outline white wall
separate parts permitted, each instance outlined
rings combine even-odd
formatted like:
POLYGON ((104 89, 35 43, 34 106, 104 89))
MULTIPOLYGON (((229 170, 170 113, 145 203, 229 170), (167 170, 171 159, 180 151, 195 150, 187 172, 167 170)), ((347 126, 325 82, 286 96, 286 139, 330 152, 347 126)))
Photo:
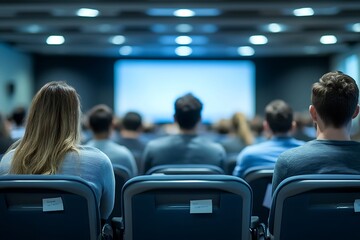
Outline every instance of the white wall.
POLYGON ((26 54, 20 52, 4 44, 0 44, 0 112, 6 114, 10 113, 12 109, 18 106, 22 106, 29 107, 33 94, 32 64, 32 60, 30 56, 26 54), (14 87, 14 92, 11 96, 8 91, 8 85, 13 83, 14 87))

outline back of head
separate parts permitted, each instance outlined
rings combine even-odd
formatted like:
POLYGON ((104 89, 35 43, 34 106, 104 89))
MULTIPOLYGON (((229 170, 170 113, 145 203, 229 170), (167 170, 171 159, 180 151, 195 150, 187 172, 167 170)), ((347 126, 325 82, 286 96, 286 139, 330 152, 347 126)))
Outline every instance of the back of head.
POLYGON ((285 102, 282 100, 274 100, 267 105, 265 109, 265 119, 267 122, 271 130, 274 134, 281 134, 289 132, 292 128, 293 116, 293 111, 291 107, 285 102))
POLYGON ((355 111, 358 103, 359 94, 359 90, 357 85, 354 79, 347 75, 341 72, 330 72, 325 74, 320 78, 319 82, 314 83, 312 89, 312 97, 311 95, 312 104, 315 108, 321 118, 326 126, 332 126, 336 128, 340 128, 350 122, 355 111))
POLYGON ((14 122, 16 125, 17 126, 22 126, 24 124, 26 116, 26 109, 23 107, 18 107, 12 112, 12 116, 11 117, 14 122))
POLYGON ((136 112, 127 112, 123 118, 122 121, 122 126, 125 130, 136 131, 140 130, 142 126, 142 118, 140 114, 136 112))
POLYGON ((96 105, 89 111, 88 116, 89 127, 90 127, 92 131, 96 134, 105 133, 109 133, 111 129, 113 118, 113 114, 111 108, 106 105, 96 105))
POLYGON ((75 89, 63 82, 50 82, 43 86, 37 93, 33 99, 29 112, 25 133, 16 149, 10 172, 17 174, 52 174, 56 173, 66 153, 72 150, 77 150, 76 146, 80 139, 80 104, 78 96, 75 89))
POLYGON ((174 105, 175 109, 175 114, 174 116, 181 129, 189 130, 193 129, 200 120, 201 118, 201 113, 203 106, 202 102, 197 98, 191 94, 186 94, 176 100, 174 105))

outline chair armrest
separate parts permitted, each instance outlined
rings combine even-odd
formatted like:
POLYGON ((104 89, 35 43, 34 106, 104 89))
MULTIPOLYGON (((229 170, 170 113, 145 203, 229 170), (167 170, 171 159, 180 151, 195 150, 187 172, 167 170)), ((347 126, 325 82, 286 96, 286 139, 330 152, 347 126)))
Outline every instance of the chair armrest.
POLYGON ((260 222, 260 220, 258 216, 251 216, 251 223, 250 227, 251 237, 252 240, 265 240, 267 239, 266 234, 266 228, 265 224, 260 222))
POLYGON ((112 226, 114 233, 114 240, 122 240, 123 238, 124 229, 124 225, 123 218, 121 217, 113 217, 111 221, 112 226))

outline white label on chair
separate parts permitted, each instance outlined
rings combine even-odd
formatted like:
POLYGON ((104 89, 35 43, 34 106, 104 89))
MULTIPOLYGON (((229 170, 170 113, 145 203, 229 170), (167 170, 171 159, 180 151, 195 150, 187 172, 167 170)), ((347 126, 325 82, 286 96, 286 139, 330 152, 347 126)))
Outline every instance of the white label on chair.
POLYGON ((268 184, 268 186, 267 186, 263 202, 263 206, 270 209, 271 208, 272 200, 272 184, 268 184))
POLYGON ((63 211, 64 209, 63 203, 61 197, 57 197, 59 198, 49 198, 43 199, 43 212, 58 211, 63 211))
POLYGON ((212 201, 211 199, 209 200, 194 200, 190 201, 190 214, 195 214, 212 213, 213 211, 212 205, 212 201))
POLYGON ((355 199, 354 206, 354 211, 356 212, 360 212, 360 199, 355 199))

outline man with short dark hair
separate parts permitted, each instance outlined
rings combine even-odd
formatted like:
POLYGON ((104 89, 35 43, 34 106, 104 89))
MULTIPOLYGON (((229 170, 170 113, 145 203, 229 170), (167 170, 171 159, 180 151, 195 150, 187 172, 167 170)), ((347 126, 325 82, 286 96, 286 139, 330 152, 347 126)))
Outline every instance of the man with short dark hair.
POLYGON ((255 167, 273 168, 279 155, 283 152, 291 148, 297 147, 303 144, 305 142, 294 139, 291 135, 291 133, 295 125, 293 118, 293 112, 290 106, 285 102, 281 100, 274 100, 267 105, 265 109, 265 119, 263 123, 264 127, 264 130, 269 132, 272 138, 263 142, 246 147, 241 151, 237 159, 237 164, 232 175, 243 177, 245 172, 250 168, 255 167))
POLYGON ((358 99, 359 97, 359 90, 355 81, 349 76, 340 72, 330 72, 323 75, 318 82, 313 84, 311 98, 312 104, 309 108, 310 115, 316 127, 317 135, 317 139, 309 142, 302 146, 285 152, 280 155, 275 167, 273 179, 273 190, 275 190, 282 180, 294 175, 335 173, 342 174, 360 174, 360 142, 350 141, 350 131, 352 119, 358 115, 359 111, 358 99))
POLYGON ((120 132, 120 136, 116 140, 117 143, 128 148, 132 153, 135 158, 138 168, 140 168, 141 157, 145 148, 145 141, 141 140, 142 124, 142 118, 140 114, 136 112, 131 111, 126 113, 122 119, 121 124, 120 132))
POLYGON ((93 133, 93 139, 89 141, 86 145, 91 146, 97 148, 106 154, 109 158, 113 164, 118 164, 127 168, 132 175, 132 176, 136 176, 138 173, 138 169, 136 165, 135 160, 133 156, 129 150, 125 147, 115 143, 110 138, 111 133, 112 129, 113 119, 113 115, 112 111, 108 106, 104 105, 97 105, 92 108, 88 114, 88 122, 89 126, 93 133))
POLYGON ((211 142, 204 138, 200 137, 197 133, 197 126, 201 120, 201 113, 203 105, 199 99, 190 94, 186 94, 176 100, 174 106, 175 110, 174 119, 180 129, 180 134, 172 135, 153 140, 148 143, 145 149, 142 161, 142 172, 145 173, 151 168, 155 166, 167 164, 209 164, 222 167, 225 157, 225 151, 221 145, 211 142))

